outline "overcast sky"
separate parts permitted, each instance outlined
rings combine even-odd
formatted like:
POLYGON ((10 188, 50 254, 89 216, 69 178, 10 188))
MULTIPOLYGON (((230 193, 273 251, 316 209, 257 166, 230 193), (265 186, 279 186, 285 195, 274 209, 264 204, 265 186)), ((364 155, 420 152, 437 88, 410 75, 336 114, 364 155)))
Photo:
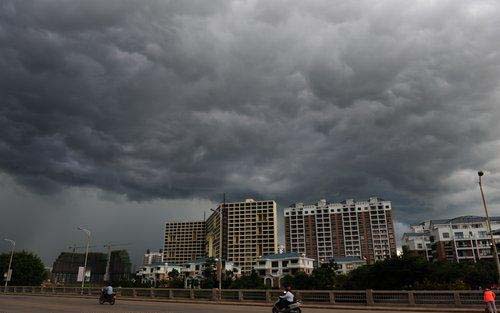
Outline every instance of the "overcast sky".
MULTIPOLYGON (((324 198, 333 201, 377 195, 393 202, 399 233, 408 224, 427 218, 451 217, 462 214, 482 214, 476 171, 484 168, 486 191, 493 214, 500 214, 500 4, 496 1, 400 1, 338 1, 326 0, 268 1, 144 1, 33 1, 3 0, 0 9, 0 236, 16 239, 20 248, 36 251, 49 266, 59 252, 75 242, 81 244, 84 236, 74 229, 81 224, 92 230, 96 244, 108 242, 133 243, 129 248, 136 261, 145 248, 161 248, 164 220, 171 219, 203 218, 203 211, 209 211, 226 191, 229 200, 255 199, 275 199, 282 208, 296 201, 311 202, 324 198)), ((9 248, 1 243, 0 251, 9 248)))

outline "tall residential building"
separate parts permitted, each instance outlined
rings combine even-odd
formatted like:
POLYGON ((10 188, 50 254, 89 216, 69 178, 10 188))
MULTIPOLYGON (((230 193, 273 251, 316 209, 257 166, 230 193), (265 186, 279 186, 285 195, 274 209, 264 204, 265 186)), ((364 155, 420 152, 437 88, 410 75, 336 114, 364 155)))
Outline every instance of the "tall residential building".
MULTIPOLYGON (((221 257, 220 251, 221 247, 220 243, 221 241, 220 225, 221 221, 221 216, 219 215, 219 211, 223 205, 219 205, 216 211, 211 215, 209 217, 206 221, 205 229, 206 229, 205 237, 206 241, 206 257, 212 257, 217 258, 221 257)), ((226 222, 225 224, 227 230, 227 217, 226 222)), ((224 234, 227 234, 227 231, 224 231, 224 234)), ((225 241, 227 246, 227 239, 226 241, 225 241)), ((225 256, 222 258, 225 259, 225 256)))
MULTIPOLYGON (((76 284, 77 282, 78 268, 84 265, 85 259, 85 253, 62 252, 53 263, 52 274, 52 282, 59 284, 76 284)), ((112 282, 118 282, 124 279, 128 279, 131 273, 132 264, 131 264, 128 252, 125 250, 116 250, 111 252, 110 266, 109 270, 110 276, 112 282)), ((90 252, 89 251, 87 259, 87 271, 90 271, 90 276, 89 280, 91 283, 100 284, 104 282, 104 278, 106 271, 106 267, 108 260, 108 253, 90 252)))
POLYGON ((327 203, 325 199, 309 206, 299 202, 284 210, 286 248, 287 252, 298 252, 322 262, 341 257, 356 256, 365 260, 369 263, 396 255, 396 246, 391 202, 373 196, 367 201, 356 201, 349 199, 340 203, 327 203))
POLYGON ((163 250, 161 249, 157 252, 151 252, 148 248, 147 250, 143 257, 143 265, 149 265, 163 263, 163 250))
POLYGON ((165 241, 163 255, 163 262, 166 262, 176 264, 183 264, 196 259, 203 258, 205 255, 205 221, 192 221, 190 222, 167 222, 165 230, 165 241))
MULTIPOLYGON (((492 255, 491 240, 488 231, 485 217, 475 216, 462 216, 451 219, 430 220, 411 227, 412 233, 407 233, 403 235, 403 245, 409 253, 425 256, 430 260, 434 259, 442 261, 446 260, 459 262, 464 261, 470 261, 474 262, 483 259, 491 259, 492 255), (420 238, 418 234, 425 234, 420 238)), ((491 217, 491 225, 497 247, 500 243, 500 217, 491 217)))
POLYGON ((247 273, 251 271, 256 258, 266 255, 277 253, 278 249, 278 244, 276 206, 276 201, 256 201, 252 199, 247 199, 243 202, 236 202, 221 204, 218 208, 208 219, 206 225, 206 252, 209 257, 219 257, 220 241, 220 221, 219 210, 222 210, 222 259, 232 262, 241 269, 243 273, 247 273))

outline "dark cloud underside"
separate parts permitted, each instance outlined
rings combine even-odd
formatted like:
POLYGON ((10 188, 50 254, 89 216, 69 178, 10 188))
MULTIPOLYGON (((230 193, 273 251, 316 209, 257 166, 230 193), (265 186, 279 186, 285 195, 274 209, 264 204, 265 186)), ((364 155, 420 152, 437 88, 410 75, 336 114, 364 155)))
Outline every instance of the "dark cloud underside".
MULTIPOLYGON (((216 1, 8 1, 0 3, 0 169, 36 193, 54 195, 66 187, 89 187, 125 195, 131 200, 198 198, 217 199, 224 190, 235 199, 247 195, 277 199, 283 206, 296 200, 311 201, 321 197, 366 197, 374 193, 396 201, 401 221, 420 218, 441 207, 455 213, 459 206, 476 206, 474 170, 482 167, 493 173, 499 168, 499 145, 500 5, 494 1, 216 1)), ((498 175, 490 175, 491 185, 498 186, 498 175)))

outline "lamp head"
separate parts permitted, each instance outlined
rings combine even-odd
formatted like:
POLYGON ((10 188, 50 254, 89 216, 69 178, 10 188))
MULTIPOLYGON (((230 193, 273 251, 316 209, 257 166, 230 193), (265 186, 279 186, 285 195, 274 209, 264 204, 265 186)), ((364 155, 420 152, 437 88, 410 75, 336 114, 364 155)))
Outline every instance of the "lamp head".
POLYGON ((14 246, 16 245, 14 244, 16 244, 14 240, 6 238, 4 238, 4 241, 8 242, 14 246))
POLYGON ((80 226, 78 226, 77 229, 84 232, 86 235, 90 237, 91 233, 89 230, 84 228, 80 226))
POLYGON ((481 177, 485 174, 484 173, 483 171, 478 171, 478 176, 481 177))

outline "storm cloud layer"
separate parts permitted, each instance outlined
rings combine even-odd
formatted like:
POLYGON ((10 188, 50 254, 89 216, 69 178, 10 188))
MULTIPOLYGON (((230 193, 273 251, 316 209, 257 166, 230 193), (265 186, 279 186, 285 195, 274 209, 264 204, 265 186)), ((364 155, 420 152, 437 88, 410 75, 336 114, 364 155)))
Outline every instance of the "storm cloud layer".
POLYGON ((499 203, 500 169, 500 102, 500 4, 494 1, 170 1, 6 1, 0 3, 0 170, 37 195, 58 195, 67 187, 92 188, 126 196, 131 201, 202 198, 217 201, 224 190, 235 200, 248 195, 260 198, 275 198, 284 206, 292 202, 377 195, 395 201, 400 222, 444 214, 452 215, 480 208, 476 182, 476 169, 484 169, 492 203, 499 203))

